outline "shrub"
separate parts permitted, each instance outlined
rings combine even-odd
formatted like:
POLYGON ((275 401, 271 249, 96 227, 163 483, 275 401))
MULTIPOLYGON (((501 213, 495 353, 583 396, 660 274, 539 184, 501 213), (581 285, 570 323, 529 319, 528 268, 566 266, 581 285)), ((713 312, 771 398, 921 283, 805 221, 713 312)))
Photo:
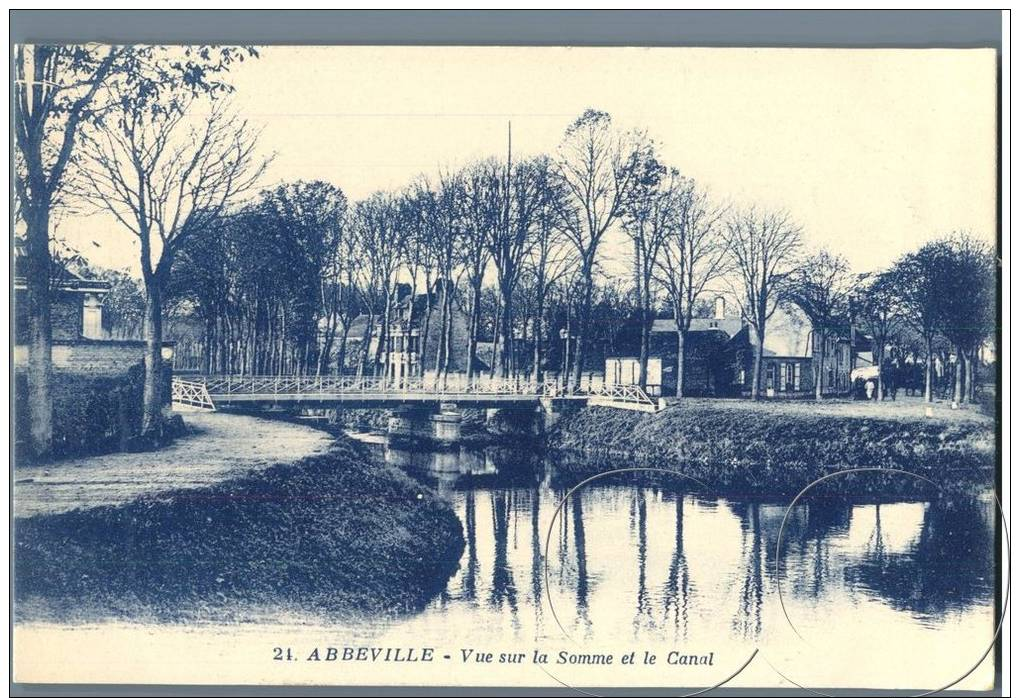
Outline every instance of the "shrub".
MULTIPOLYGON (((122 448, 131 437, 139 433, 141 427, 144 368, 140 362, 121 375, 114 376, 62 371, 54 371, 51 386, 53 402, 53 456, 58 458, 99 454, 122 448)), ((17 372, 15 377, 16 453, 19 459, 28 457, 26 440, 29 432, 28 390, 27 375, 23 372, 17 372)))

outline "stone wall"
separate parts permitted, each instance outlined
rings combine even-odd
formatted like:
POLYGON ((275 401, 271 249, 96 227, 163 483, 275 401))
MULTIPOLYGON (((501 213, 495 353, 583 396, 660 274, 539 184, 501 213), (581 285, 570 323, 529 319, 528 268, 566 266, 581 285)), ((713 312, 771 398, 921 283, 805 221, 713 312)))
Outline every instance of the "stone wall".
MULTIPOLYGON (((53 376, 51 385, 53 404, 54 455, 59 458, 107 452, 123 448, 128 440, 140 433, 144 374, 143 361, 144 343, 140 341, 98 341, 80 340, 76 342, 53 342, 53 376)), ((27 346, 15 346, 15 425, 16 446, 19 456, 26 456, 25 441, 29 435, 27 392, 27 346)), ((162 379, 164 404, 169 406, 172 365, 165 361, 162 379)))
MULTIPOLYGON (((53 407, 53 455, 58 458, 104 453, 122 448, 129 439, 140 432, 144 375, 143 366, 139 363, 120 375, 84 374, 58 370, 54 372, 51 384, 53 407)), ((27 375, 23 370, 15 373, 15 394, 16 446, 19 456, 27 455, 25 448, 29 425, 27 385, 27 375)))
MULTIPOLYGON (((82 294, 59 292, 53 296, 51 303, 51 319, 52 335, 54 340, 73 340, 79 338, 82 332, 82 294)), ((29 338, 29 329, 27 305, 27 301, 24 290, 18 289, 15 293, 15 334, 17 343, 26 343, 29 338)))

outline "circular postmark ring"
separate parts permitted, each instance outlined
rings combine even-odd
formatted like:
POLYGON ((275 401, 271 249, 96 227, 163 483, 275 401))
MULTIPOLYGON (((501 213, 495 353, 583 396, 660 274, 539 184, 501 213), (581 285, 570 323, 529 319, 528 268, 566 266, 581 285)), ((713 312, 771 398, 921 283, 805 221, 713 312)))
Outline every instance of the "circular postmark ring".
MULTIPOLYGON (((615 468, 586 478, 568 490, 557 505, 550 520, 543 550, 543 567, 545 595, 549 610, 557 626, 566 638, 575 644, 579 644, 563 626, 557 614, 550 590, 549 549, 555 524, 568 500, 579 490, 593 482, 615 475, 639 472, 652 472, 685 479, 695 483, 704 490, 708 489, 705 484, 693 476, 663 468, 651 466, 633 466, 624 468, 615 468)), ((744 671, 758 654, 759 648, 755 647, 744 662, 732 673, 711 686, 700 688, 692 692, 680 694, 679 698, 688 698, 700 695, 724 685, 744 671)), ((562 686, 573 690, 584 695, 602 698, 601 695, 575 687, 565 682, 542 665, 538 665, 541 670, 562 686)))
MULTIPOLYGON (((784 617, 792 630, 799 639, 805 641, 790 617, 783 600, 782 581, 780 574, 781 555, 785 529, 788 518, 793 509, 809 490, 824 481, 847 474, 867 472, 896 473, 909 476, 929 484, 941 492, 942 488, 937 482, 917 473, 895 468, 866 467, 864 468, 847 468, 832 472, 818 478, 806 485, 794 498, 787 507, 778 532, 776 545, 775 582, 778 601, 784 617)), ((948 689, 962 681, 979 667, 994 648, 999 637, 1009 600, 1011 577, 1010 573, 1011 549, 1007 521, 997 494, 993 491, 991 494, 997 508, 1006 549, 1005 572, 1005 589, 994 632, 988 645, 974 664, 955 679, 937 688, 913 694, 911 698, 920 698, 936 694, 948 689)), ((829 697, 833 695, 803 685, 779 669, 763 655, 770 667, 784 679, 804 690, 816 695, 829 697)))

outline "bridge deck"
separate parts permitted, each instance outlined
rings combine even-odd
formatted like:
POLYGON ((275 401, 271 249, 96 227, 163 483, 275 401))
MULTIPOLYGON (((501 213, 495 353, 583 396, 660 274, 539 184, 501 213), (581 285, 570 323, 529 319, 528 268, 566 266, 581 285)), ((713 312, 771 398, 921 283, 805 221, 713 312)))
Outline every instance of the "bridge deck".
POLYGON ((636 386, 610 386, 596 390, 566 390, 556 383, 535 383, 512 380, 452 380, 445 383, 418 379, 396 381, 384 378, 363 378, 347 376, 191 376, 173 378, 173 398, 175 403, 209 409, 218 404, 251 403, 305 403, 384 407, 410 403, 425 404, 449 402, 481 406, 519 405, 536 404, 544 398, 597 402, 601 404, 654 411, 658 405, 636 386))

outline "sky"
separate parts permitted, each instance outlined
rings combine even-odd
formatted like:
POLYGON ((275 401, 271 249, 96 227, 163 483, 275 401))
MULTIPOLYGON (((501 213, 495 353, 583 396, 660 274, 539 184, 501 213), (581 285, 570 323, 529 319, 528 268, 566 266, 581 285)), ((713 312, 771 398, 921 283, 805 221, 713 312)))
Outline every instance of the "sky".
MULTIPOLYGON (((491 155, 505 157, 508 121, 512 124, 514 158, 554 151, 568 124, 589 106, 609 112, 620 129, 642 128, 657 142, 661 159, 700 182, 720 202, 786 210, 801 225, 809 248, 826 247, 847 257, 855 271, 875 270, 928 240, 962 229, 994 242, 996 230, 996 64, 993 50, 885 50, 665 48, 265 47, 258 58, 231 70, 234 108, 262 130, 259 149, 275 156, 263 180, 265 187, 284 181, 322 179, 341 187, 352 202, 377 190, 399 188, 421 173, 431 174, 491 155)), ((57 233, 99 264, 137 272, 136 243, 112 218, 98 214, 62 218, 57 233)), ((605 268, 624 273, 627 246, 617 233, 606 244, 605 268)))

